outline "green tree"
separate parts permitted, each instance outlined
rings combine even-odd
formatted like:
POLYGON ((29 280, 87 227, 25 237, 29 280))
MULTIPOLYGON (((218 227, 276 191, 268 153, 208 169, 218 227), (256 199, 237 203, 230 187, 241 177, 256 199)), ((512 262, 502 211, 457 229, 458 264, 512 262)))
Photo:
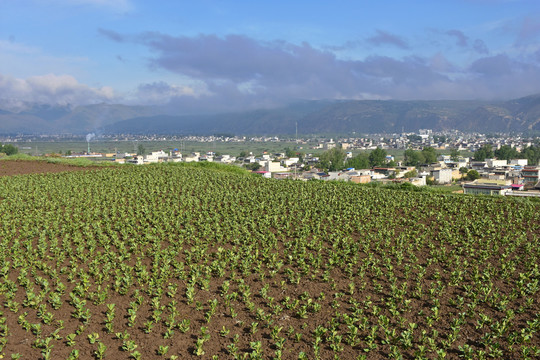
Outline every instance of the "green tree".
POLYGON ((423 153, 421 152, 410 149, 409 149, 404 152, 404 164, 407 166, 417 166, 421 164, 425 163, 425 158, 423 153))
POLYGON ((479 161, 483 161, 488 158, 492 158, 494 157, 494 153, 490 144, 485 144, 487 145, 484 145, 476 151, 474 153, 474 160, 479 161))
POLYGON ((256 162, 254 162, 252 163, 246 164, 245 167, 249 170, 254 171, 258 171, 261 167, 260 163, 256 162))
POLYGON ((414 178, 418 176, 418 173, 416 169, 409 171, 405 173, 404 174, 404 178, 414 178))
POLYGON ((446 142, 447 138, 444 136, 434 136, 433 138, 435 142, 439 143, 443 143, 446 142))
POLYGON ((322 167, 331 171, 335 171, 339 170, 343 168, 346 155, 345 151, 340 148, 335 147, 321 154, 320 159, 320 163, 322 167))
POLYGON ((540 160, 540 146, 538 145, 536 146, 532 145, 528 147, 527 147, 522 150, 521 155, 522 158, 526 158, 528 160, 528 164, 533 166, 538 164, 540 160))
POLYGON ((435 149, 431 147, 427 146, 429 147, 424 147, 422 151, 421 150, 423 157, 424 155, 425 163, 429 164, 434 163, 437 161, 437 154, 435 149))
POLYGON ((412 135, 407 135, 407 139, 412 142, 417 141, 421 141, 422 139, 422 137, 418 135, 414 134, 410 134, 412 135))
POLYGON ((287 158, 296 157, 296 152, 288 147, 285 150, 285 154, 287 158))
POLYGON ((494 155, 500 160, 508 160, 515 159, 519 157, 519 152, 514 148, 508 145, 504 145, 499 148, 499 149, 495 150, 494 155))
POLYGON ((454 148, 452 150, 451 148, 450 157, 451 161, 456 162, 459 160, 460 155, 460 151, 458 149, 454 148))
POLYGON ((9 144, 5 145, 0 145, 0 153, 4 153, 9 156, 12 155, 16 154, 18 153, 18 149, 16 146, 9 144))
POLYGON ((370 165, 369 156, 365 153, 360 153, 354 157, 347 160, 345 167, 349 168, 362 169, 366 169, 370 167, 370 165))
POLYGON ((143 144, 139 144, 137 148, 137 155, 141 155, 141 156, 146 154, 146 150, 143 144))
POLYGON ((480 178, 478 171, 474 170, 469 170, 467 173, 467 179, 472 181, 480 178))
POLYGON ((378 147, 372 151, 369 155, 369 161, 371 166, 384 166, 386 163, 386 158, 387 154, 385 150, 378 147))
POLYGON ((466 167, 461 167, 460 166, 459 171, 463 180, 464 174, 465 176, 468 172, 470 170, 466 167))

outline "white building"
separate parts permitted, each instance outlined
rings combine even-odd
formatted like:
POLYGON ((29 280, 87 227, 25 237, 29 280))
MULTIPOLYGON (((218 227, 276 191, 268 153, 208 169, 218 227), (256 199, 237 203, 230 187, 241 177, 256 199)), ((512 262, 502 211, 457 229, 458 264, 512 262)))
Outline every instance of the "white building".
POLYGON ((286 170, 286 169, 282 167, 280 162, 276 162, 268 161, 265 165, 265 170, 269 172, 281 172, 286 170))
POLYGON ((213 162, 213 156, 208 155, 204 155, 200 157, 199 156, 199 161, 202 162, 204 161, 209 162, 213 162))
POLYGON ((145 157, 144 161, 148 163, 155 163, 163 161, 167 161, 165 160, 168 159, 168 154, 163 151, 164 150, 161 150, 153 152, 145 157))
POLYGON ((283 161, 285 167, 289 167, 294 164, 297 164, 299 162, 299 158, 297 157, 292 157, 283 161))
POLYGON ((426 186, 427 183, 426 180, 427 177, 425 175, 423 176, 414 178, 410 178, 409 180, 411 183, 412 184, 416 186, 426 186))
POLYGON ((184 160, 184 162, 197 162, 199 161, 200 153, 196 152, 195 152, 190 155, 185 157, 184 160))
POLYGON ((140 165, 144 164, 144 160, 143 156, 136 156, 132 159, 127 160, 127 163, 135 164, 140 165))
POLYGON ((488 159, 485 159, 487 166, 493 168, 500 167, 504 167, 508 165, 508 164, 507 160, 488 159))
POLYGON ((442 169, 434 170, 432 173, 435 181, 440 184, 450 184, 452 181, 452 169, 444 168, 446 169, 442 169))
POLYGON ((215 158, 215 161, 218 161, 222 163, 227 164, 233 163, 236 159, 236 157, 233 157, 229 155, 225 154, 215 158))
POLYGON ((437 161, 441 162, 448 163, 452 161, 450 155, 439 155, 437 159, 437 161))
POLYGON ((511 159, 509 163, 509 165, 526 166, 528 165, 528 159, 511 159))

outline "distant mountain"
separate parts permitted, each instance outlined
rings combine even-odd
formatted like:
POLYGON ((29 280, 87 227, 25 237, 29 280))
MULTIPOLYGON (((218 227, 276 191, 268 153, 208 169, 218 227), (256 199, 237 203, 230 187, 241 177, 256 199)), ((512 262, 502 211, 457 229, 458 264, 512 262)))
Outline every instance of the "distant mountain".
POLYGON ((136 134, 159 133, 192 134, 200 135, 220 133, 247 134, 295 134, 295 124, 311 114, 323 109, 330 103, 322 100, 315 102, 301 102, 277 109, 268 109, 234 113, 207 115, 194 115, 178 116, 162 115, 146 117, 140 117, 117 122, 103 128, 103 133, 129 133, 136 134))
POLYGON ((355 132, 359 134, 374 133, 398 133, 403 131, 410 132, 420 129, 432 129, 437 131, 454 129, 470 132, 500 132, 540 130, 540 95, 505 102, 469 101, 318 101, 300 103, 277 109, 255 111, 231 114, 222 114, 199 116, 158 116, 129 119, 104 127, 106 133, 163 133, 172 132, 180 134, 204 134, 223 133, 246 134, 294 134, 296 123, 300 134, 348 133, 355 132))
POLYGON ((104 126, 123 120, 137 117, 157 115, 161 112, 153 107, 101 104, 74 107, 66 106, 56 106, 37 104, 24 104, 18 109, 9 111, 0 107, 0 129, 0 133, 16 133, 59 134, 63 133, 84 134, 96 131, 104 126))
POLYGON ((102 104, 75 107, 26 104, 24 108, 16 111, 0 107, 0 133, 67 133, 82 134, 98 131, 111 134, 126 133, 139 134, 156 133, 205 135, 219 133, 272 135, 277 134, 294 134, 297 125, 299 134, 348 133, 394 133, 404 131, 411 132, 419 129, 475 131, 482 132, 540 131, 540 94, 507 101, 370 101, 345 100, 341 101, 303 101, 278 108, 220 114, 192 115, 177 115, 169 113, 162 108, 152 107, 102 104))

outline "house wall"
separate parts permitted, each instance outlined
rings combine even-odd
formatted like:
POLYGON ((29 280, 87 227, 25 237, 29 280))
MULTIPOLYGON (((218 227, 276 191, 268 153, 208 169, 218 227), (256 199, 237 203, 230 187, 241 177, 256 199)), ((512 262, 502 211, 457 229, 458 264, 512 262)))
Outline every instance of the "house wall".
POLYGON ((478 188, 472 188, 464 187, 464 194, 483 195, 492 195, 492 191, 488 189, 478 188))
POLYGON ((537 183, 539 181, 540 177, 540 169, 533 167, 524 167, 521 172, 524 179, 524 183, 527 185, 533 185, 537 183))
POLYGON ((507 166, 507 160, 488 159, 487 159, 486 160, 487 166, 490 167, 502 167, 507 166))
POLYGON ((371 176, 369 175, 360 175, 356 176, 350 176, 350 181, 356 183, 367 183, 371 182, 371 176))
POLYGON ((280 162, 274 162, 268 161, 266 164, 265 169, 266 171, 273 172, 277 172, 285 170, 281 167, 281 166, 280 162))
POLYGON ((439 169, 441 170, 437 170, 433 171, 433 176, 435 181, 436 181, 440 184, 448 184, 452 182, 452 170, 450 169, 439 169))
POLYGON ((512 165, 527 166, 528 164, 528 159, 512 159, 509 164, 512 165))

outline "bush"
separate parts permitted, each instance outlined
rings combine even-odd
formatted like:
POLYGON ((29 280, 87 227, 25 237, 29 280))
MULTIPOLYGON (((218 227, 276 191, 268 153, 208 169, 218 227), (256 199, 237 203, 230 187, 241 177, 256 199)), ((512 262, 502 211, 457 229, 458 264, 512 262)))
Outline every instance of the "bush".
POLYGON ((8 145, 0 145, 0 153, 4 153, 9 156, 14 155, 18 153, 18 148, 10 144, 6 144, 8 145))
POLYGON ((466 176, 467 179, 472 181, 480 178, 478 171, 474 170, 469 170, 466 176))

